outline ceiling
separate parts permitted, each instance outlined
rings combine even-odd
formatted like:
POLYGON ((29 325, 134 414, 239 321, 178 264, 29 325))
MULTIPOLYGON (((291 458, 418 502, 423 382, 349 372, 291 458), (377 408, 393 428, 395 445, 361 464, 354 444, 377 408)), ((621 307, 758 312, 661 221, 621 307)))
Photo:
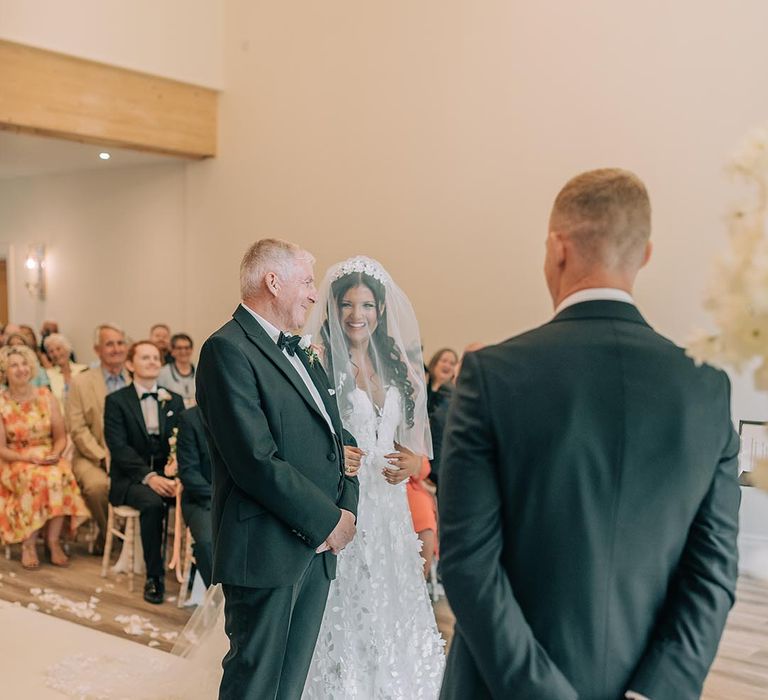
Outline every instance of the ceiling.
POLYGON ((189 162, 184 159, 161 155, 80 143, 53 138, 20 134, 0 130, 0 179, 28 177, 51 174, 139 165, 189 162), (99 153, 107 151, 111 156, 109 160, 100 160, 99 153))

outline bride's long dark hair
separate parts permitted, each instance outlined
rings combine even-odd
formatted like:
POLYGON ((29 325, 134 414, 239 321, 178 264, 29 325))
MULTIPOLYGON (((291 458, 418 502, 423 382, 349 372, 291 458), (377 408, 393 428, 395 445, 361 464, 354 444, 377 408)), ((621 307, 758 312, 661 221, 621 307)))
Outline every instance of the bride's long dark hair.
MULTIPOLYGON (((398 389, 403 400, 405 420, 409 428, 414 426, 414 388, 408 377, 408 369, 394 340, 389 334, 387 328, 387 312, 384 286, 380 281, 363 272, 352 272, 331 283, 331 302, 339 306, 347 291, 358 286, 364 286, 370 290, 376 303, 377 325, 371 336, 368 352, 372 362, 379 356, 383 374, 382 380, 398 389)), ((326 318, 321 331, 323 343, 326 347, 330 347, 329 324, 326 318)), ((349 389, 354 389, 355 377, 349 377, 346 381, 350 383, 349 389)), ((334 377, 333 367, 329 366, 329 376, 334 377)), ((350 392, 345 390, 344 395, 349 396, 350 392)))

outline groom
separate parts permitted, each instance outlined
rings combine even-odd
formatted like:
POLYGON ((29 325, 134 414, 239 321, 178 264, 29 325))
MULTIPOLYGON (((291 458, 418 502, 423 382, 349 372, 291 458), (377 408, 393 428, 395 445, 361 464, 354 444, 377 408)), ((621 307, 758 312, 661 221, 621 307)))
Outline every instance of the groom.
POLYGON ((322 369, 297 344, 298 337, 286 333, 301 328, 316 295, 312 267, 314 258, 294 244, 266 238, 253 244, 242 259, 240 274, 242 303, 234 312, 233 319, 216 332, 203 345, 197 372, 197 400, 203 415, 213 464, 213 583, 222 582, 225 599, 225 625, 231 648, 224 659, 220 696, 221 700, 297 700, 302 692, 325 607, 330 581, 335 575, 335 556, 354 538, 358 480, 344 475, 343 431, 334 399, 322 369))
POLYGON ((631 293, 636 274, 650 257, 650 205, 644 185, 634 174, 619 170, 598 170, 580 174, 565 185, 554 202, 546 248, 545 275, 555 309, 555 319, 539 328, 466 357, 446 429, 441 476, 441 561, 443 582, 457 621, 441 699, 617 700, 622 697, 658 700, 697 700, 734 598, 737 565, 737 519, 740 495, 737 479, 738 438, 731 425, 729 381, 723 372, 695 365, 682 350, 652 330, 635 306, 631 293))

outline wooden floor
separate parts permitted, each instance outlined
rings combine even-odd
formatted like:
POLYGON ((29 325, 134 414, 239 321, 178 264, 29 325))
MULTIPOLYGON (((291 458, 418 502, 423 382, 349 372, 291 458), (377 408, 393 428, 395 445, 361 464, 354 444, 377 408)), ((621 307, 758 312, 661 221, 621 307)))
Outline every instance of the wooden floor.
MULTIPOLYGON (((100 558, 88 555, 82 545, 73 545, 72 565, 66 570, 42 562, 40 570, 26 571, 19 564, 17 547, 11 561, 0 558, 0 599, 15 603, 105 632, 168 651, 191 614, 191 608, 178 609, 173 599, 158 607, 143 602, 141 593, 143 578, 136 576, 136 590, 132 593, 128 591, 126 576, 110 574, 107 579, 100 578, 100 558)), ((768 581, 758 581, 743 577, 739 582, 736 605, 731 613, 715 663, 705 686, 703 700, 768 700, 768 581)), ((434 606, 439 628, 449 643, 453 632, 454 618, 444 598, 434 606)), ((179 586, 169 576, 166 581, 168 597, 175 598, 179 586)))
MULTIPOLYGON (((705 685, 702 700, 768 700, 768 582, 742 577, 738 582, 737 601, 732 610, 715 660, 705 685)), ((455 619, 445 599, 441 599, 434 607, 439 628, 450 645, 455 619)))
POLYGON ((29 571, 22 568, 19 561, 19 546, 14 546, 11 560, 5 560, 0 549, 0 599, 15 603, 106 632, 169 651, 191 614, 192 608, 177 608, 175 602, 179 586, 171 576, 166 576, 166 596, 173 599, 159 606, 151 605, 142 600, 144 576, 134 576, 134 592, 129 592, 127 576, 110 574, 105 578, 100 578, 101 558, 87 554, 86 546, 78 543, 71 545, 71 565, 65 569, 48 564, 43 558, 40 547, 41 565, 37 570, 29 571))

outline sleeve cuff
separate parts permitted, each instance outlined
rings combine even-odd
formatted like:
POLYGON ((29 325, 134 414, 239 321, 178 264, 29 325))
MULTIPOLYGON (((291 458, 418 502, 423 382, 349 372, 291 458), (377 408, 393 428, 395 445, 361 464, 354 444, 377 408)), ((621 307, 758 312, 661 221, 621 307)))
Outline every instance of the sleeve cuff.
POLYGON ((150 472, 144 476, 141 482, 143 485, 147 485, 150 478, 157 475, 158 474, 154 471, 150 472))
POLYGON ((625 694, 626 700, 651 700, 646 696, 631 690, 627 690, 625 694))

